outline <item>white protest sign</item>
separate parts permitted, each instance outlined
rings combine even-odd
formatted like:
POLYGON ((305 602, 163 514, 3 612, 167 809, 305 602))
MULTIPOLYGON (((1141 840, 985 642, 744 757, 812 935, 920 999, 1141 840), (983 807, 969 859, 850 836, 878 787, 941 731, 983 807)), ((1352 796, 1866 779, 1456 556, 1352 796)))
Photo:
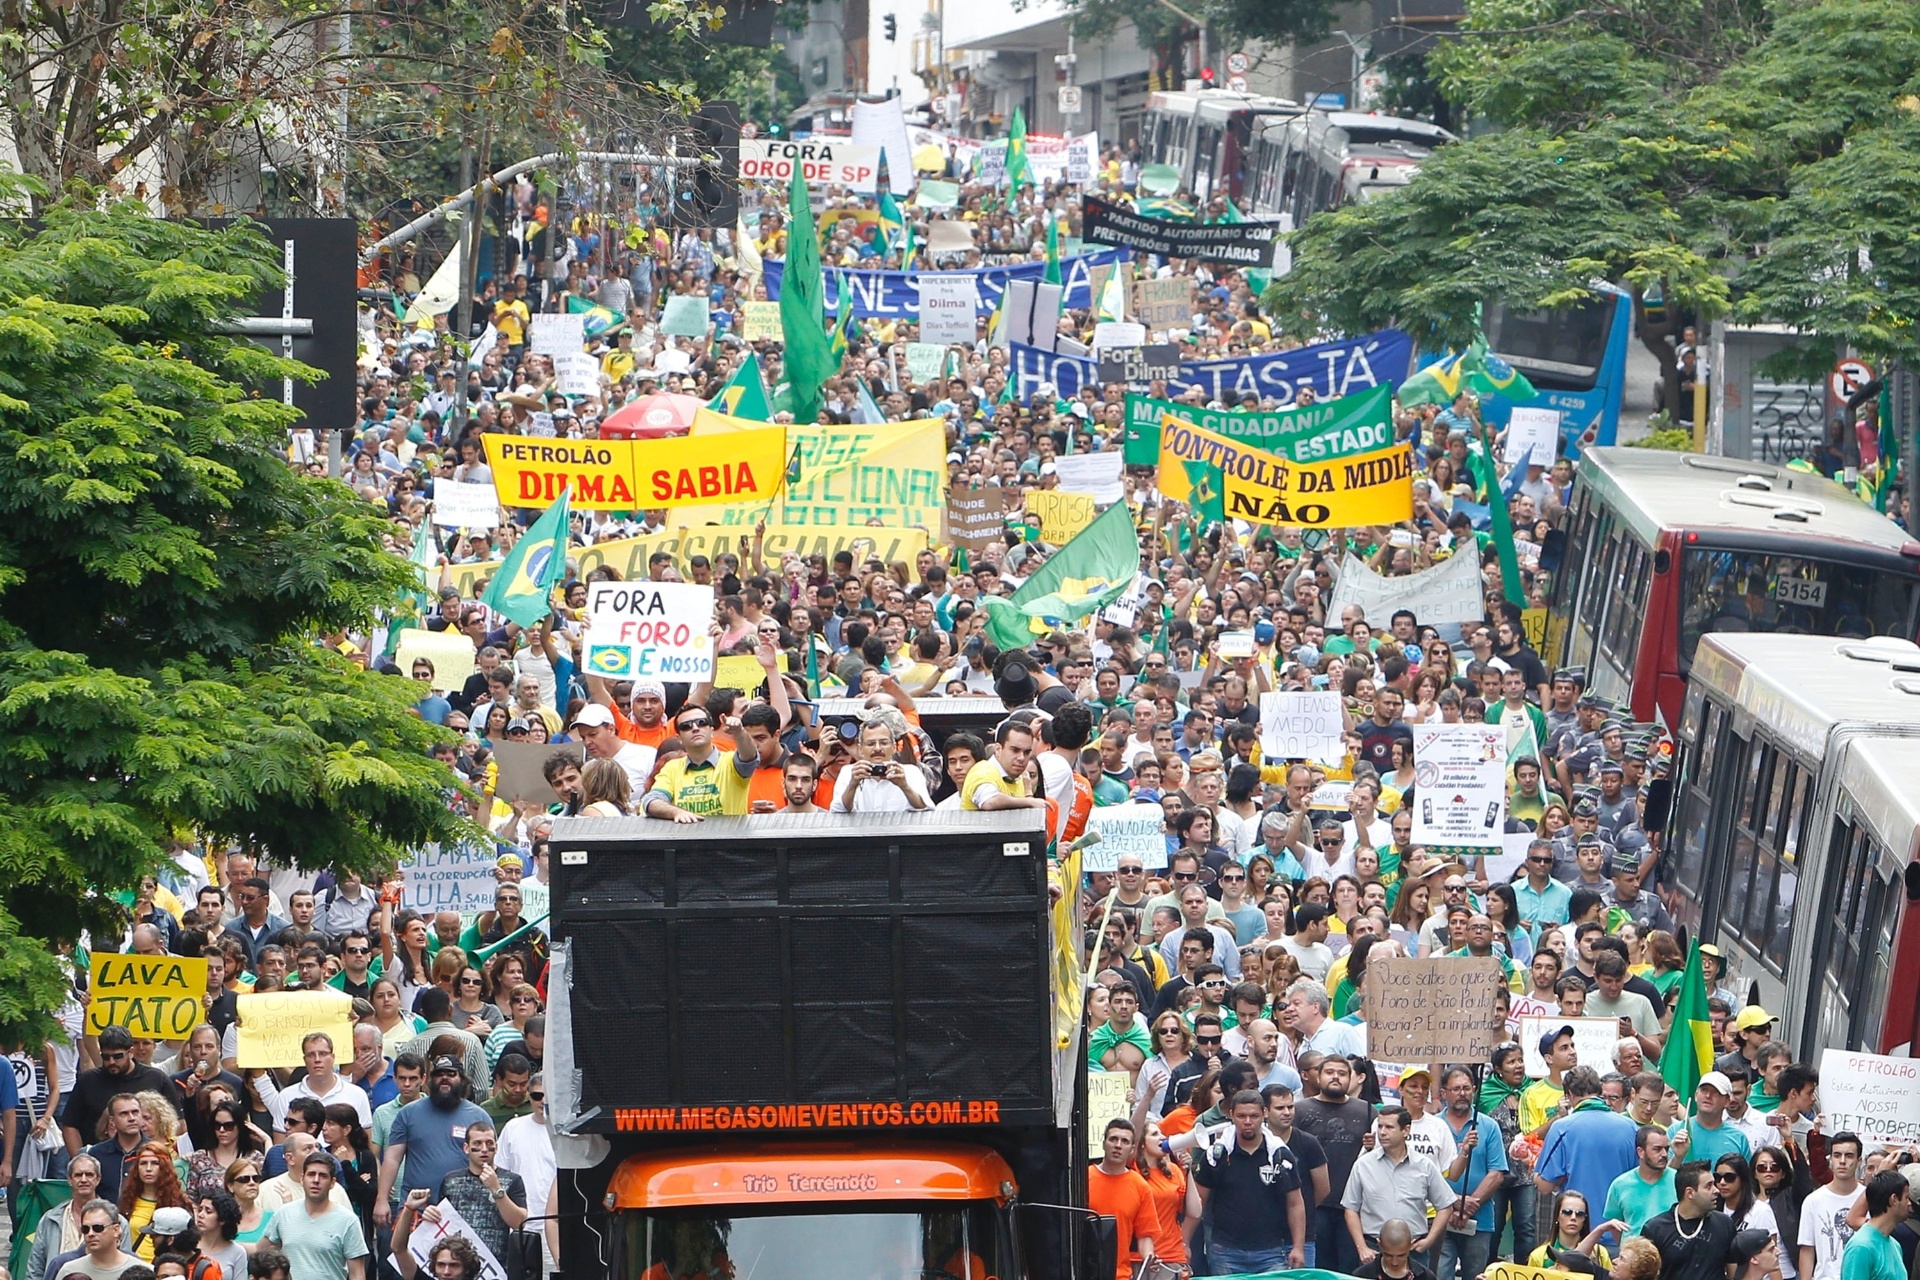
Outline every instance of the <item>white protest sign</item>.
POLYGON ((1164 813, 1158 804, 1128 803, 1094 808, 1088 813, 1087 830, 1101 832, 1102 842, 1082 851, 1083 869, 1087 871, 1112 871, 1122 853, 1139 855, 1148 870, 1163 868, 1168 864, 1164 813))
POLYGON ((530 414, 530 424, 528 434, 535 437, 550 438, 556 437, 557 431, 554 415, 546 411, 536 411, 530 414))
POLYGON ((443 1200, 436 1206, 438 1222, 417 1221, 408 1241, 408 1250, 418 1265, 422 1276, 434 1275, 430 1262, 430 1252, 441 1240, 455 1236, 463 1238, 473 1245, 480 1256, 482 1266, 477 1280, 508 1280, 505 1268, 472 1227, 449 1201, 443 1200))
POLYGON ((1252 657, 1257 647, 1254 635, 1249 629, 1239 631, 1226 631, 1219 634, 1217 641, 1217 651, 1220 658, 1233 659, 1252 657))
POLYGON ((1269 761, 1310 758, 1337 757, 1343 754, 1343 720, 1340 695, 1334 692, 1272 692, 1262 694, 1260 700, 1262 756, 1269 761))
POLYGON ((1095 326, 1092 344, 1094 350, 1138 348, 1147 345, 1148 331, 1144 324, 1127 321, 1100 321, 1095 326))
POLYGON ((741 182, 756 181, 789 184, 796 164, 800 166, 804 181, 811 186, 838 185, 871 192, 875 187, 881 147, 838 140, 797 141, 763 138, 742 139, 738 147, 741 182))
POLYGON ((1350 813, 1349 800, 1352 785, 1350 781, 1330 780, 1320 784, 1310 795, 1308 805, 1310 809, 1332 810, 1350 813))
POLYGON ((923 274, 918 277, 920 292, 920 337, 925 344, 972 343, 977 336, 977 315, 979 307, 978 282, 976 277, 966 274, 923 274))
POLYGON ((1517 407, 1512 410, 1504 444, 1503 459, 1508 465, 1526 465, 1529 461, 1544 467, 1551 467, 1555 459, 1559 439, 1561 415, 1559 410, 1539 407, 1517 407))
POLYGON ((597 396, 599 392, 600 365, 593 355, 576 350, 551 356, 555 374, 555 385, 562 395, 572 398, 597 396))
POLYGON ((915 385, 923 386, 941 375, 947 348, 943 344, 927 342, 911 342, 906 344, 906 367, 909 380, 915 385))
POLYGON ((532 316, 529 331, 529 348, 532 354, 555 355, 581 352, 585 342, 584 324, 586 316, 579 314, 540 313, 532 316))
POLYGON ((394 658, 397 667, 411 676, 415 662, 426 662, 433 670, 430 688, 436 691, 459 690, 477 668, 475 649, 470 639, 457 631, 436 632, 410 626, 401 632, 394 658))
POLYGON ((1082 135, 1070 136, 1067 140, 1065 167, 1065 180, 1071 184, 1082 185, 1090 183, 1100 154, 1097 133, 1092 132, 1082 135))
MULTIPOLYGON (((1547 1077, 1548 1069, 1537 1048, 1542 1035, 1568 1025, 1573 1026, 1577 1065, 1591 1068, 1602 1075, 1616 1070, 1614 1051, 1620 1037, 1616 1018, 1568 1018, 1556 1016, 1526 1016, 1518 1019, 1518 1038, 1523 1050, 1526 1076, 1537 1079, 1547 1077)), ((1825 1080, 1823 1071, 1822 1090, 1824 1099, 1825 1080)))
POLYGON ((1852 1131, 1871 1141, 1903 1145, 1920 1139, 1920 1060, 1862 1053, 1826 1048, 1819 1065, 1819 1099, 1829 1132, 1852 1131))
POLYGON ((1508 883, 1524 863, 1525 856, 1532 842, 1536 837, 1533 831, 1502 835, 1502 853, 1484 855, 1484 874, 1490 883, 1508 883))
POLYGON ((1053 459, 1061 490, 1088 494, 1103 506, 1121 501, 1125 495, 1122 475, 1124 456, 1118 449, 1103 452, 1056 455, 1053 459))
POLYGON ((1417 845, 1503 850, 1503 831, 1506 808, 1505 780, 1505 731, 1500 725, 1427 723, 1413 725, 1416 801, 1411 842, 1417 845))
POLYGON ((890 193, 904 197, 912 192, 915 179, 911 145, 900 97, 891 97, 877 101, 855 101, 852 108, 851 137, 855 146, 870 146, 886 156, 890 193))
POLYGON ((450 480, 438 480, 434 488, 432 521, 436 526, 495 529, 499 523, 499 500, 495 486, 490 483, 463 483, 450 480))
POLYGON ((1136 574, 1134 580, 1125 593, 1111 604, 1100 610, 1097 616, 1100 620, 1123 626, 1133 627, 1140 609, 1145 605, 1144 593, 1146 578, 1144 574, 1136 574))
POLYGON ((1385 577, 1374 572, 1357 556, 1346 554, 1327 612, 1328 618, 1339 618, 1347 605, 1359 605, 1376 632, 1385 629, 1393 612, 1403 608, 1412 611, 1420 624, 1459 623, 1483 618, 1487 610, 1482 596, 1478 554, 1459 553, 1429 569, 1402 577, 1385 577))
POLYGON ((453 910, 465 913, 491 910, 498 885, 494 872, 498 854, 489 846, 462 844, 444 847, 436 843, 429 843, 413 853, 403 869, 405 881, 403 906, 430 915, 441 910, 453 910))
POLYGON ((712 677, 715 654, 709 630, 714 618, 714 587, 694 584, 643 582, 598 582, 589 585, 589 624, 585 665, 589 673, 614 678, 650 677, 667 681, 700 681, 712 677))

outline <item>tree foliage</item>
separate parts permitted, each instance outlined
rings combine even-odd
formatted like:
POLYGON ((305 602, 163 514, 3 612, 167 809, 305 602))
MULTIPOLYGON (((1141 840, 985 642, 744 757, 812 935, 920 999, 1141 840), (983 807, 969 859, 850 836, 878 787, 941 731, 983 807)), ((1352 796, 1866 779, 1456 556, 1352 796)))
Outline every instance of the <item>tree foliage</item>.
POLYGON ((1401 324, 1430 345, 1458 345, 1473 335, 1476 305, 1495 297, 1519 309, 1565 305, 1603 279, 1628 288, 1639 310, 1642 336, 1673 378, 1672 348, 1645 309, 1648 295, 1665 297, 1667 313, 1791 324, 1882 359, 1920 356, 1911 321, 1920 302, 1920 207, 1912 199, 1920 172, 1920 9, 1901 0, 1816 0, 1772 7, 1755 0, 1613 0, 1472 0, 1465 34, 1431 57, 1448 97, 1501 129, 1439 150, 1410 185, 1389 198, 1315 217, 1294 239, 1294 271, 1266 295, 1277 315, 1299 331, 1401 324))
POLYGON ((54 206, 40 225, 0 231, 0 794, 0 1037, 47 1036, 60 976, 49 945, 91 928, 118 936, 119 910, 102 896, 160 865, 170 840, 186 836, 247 845, 290 865, 380 868, 407 846, 462 833, 447 803, 448 774, 425 755, 438 731, 413 715, 403 683, 369 674, 316 639, 366 622, 410 585, 412 568, 381 548, 382 521, 338 482, 300 477, 283 460, 290 409, 245 390, 305 369, 212 329, 278 283, 274 251, 248 224, 217 231, 155 219, 128 202, 96 211, 54 206))

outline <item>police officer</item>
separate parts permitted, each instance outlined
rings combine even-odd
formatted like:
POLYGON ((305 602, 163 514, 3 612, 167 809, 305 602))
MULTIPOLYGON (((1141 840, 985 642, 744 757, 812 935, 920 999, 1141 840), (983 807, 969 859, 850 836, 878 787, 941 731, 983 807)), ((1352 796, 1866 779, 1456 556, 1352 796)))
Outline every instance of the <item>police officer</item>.
POLYGON ((1634 798, 1624 792, 1625 768, 1623 760, 1608 758, 1602 760, 1599 766, 1600 794, 1596 805, 1599 830, 1603 833, 1616 836, 1622 826, 1632 823, 1635 817, 1634 798))
POLYGON ((1610 876, 1612 883, 1608 892, 1602 897, 1603 906, 1610 911, 1617 909, 1623 912, 1644 932, 1650 928, 1672 932, 1675 926, 1664 906, 1656 896, 1639 885, 1640 862, 1639 855, 1616 850, 1612 859, 1610 876))

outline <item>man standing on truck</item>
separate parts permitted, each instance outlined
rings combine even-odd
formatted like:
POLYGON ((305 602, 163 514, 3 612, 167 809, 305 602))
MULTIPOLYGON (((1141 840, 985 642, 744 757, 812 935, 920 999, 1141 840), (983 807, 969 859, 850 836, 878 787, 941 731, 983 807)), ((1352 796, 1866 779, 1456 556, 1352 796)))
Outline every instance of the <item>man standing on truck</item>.
POLYGON ((1136 1139, 1132 1123, 1124 1118, 1110 1119, 1103 1133, 1103 1158, 1088 1171, 1088 1207, 1096 1214, 1116 1219, 1116 1280, 1128 1280, 1136 1265, 1152 1258, 1157 1218, 1148 1184, 1131 1165, 1136 1139))
POLYGON ((1259 1093, 1250 1089, 1234 1093, 1230 1106, 1232 1133, 1196 1155, 1192 1168, 1193 1181, 1200 1187, 1209 1239, 1207 1255, 1214 1272, 1251 1274, 1305 1266, 1306 1215, 1297 1162, 1289 1147, 1264 1126, 1265 1106, 1259 1093))
POLYGON ((685 704, 673 718, 675 732, 685 753, 661 767, 639 806, 646 817, 690 824, 721 814, 745 815, 747 786, 731 762, 722 759, 713 742, 714 717, 702 704, 685 704))
POLYGON ((1033 755, 1034 740, 1029 723, 1010 720, 1001 724, 995 735, 995 748, 993 754, 970 769, 962 785, 962 809, 976 811, 1045 807, 1047 801, 1029 795, 1025 777, 1033 755))

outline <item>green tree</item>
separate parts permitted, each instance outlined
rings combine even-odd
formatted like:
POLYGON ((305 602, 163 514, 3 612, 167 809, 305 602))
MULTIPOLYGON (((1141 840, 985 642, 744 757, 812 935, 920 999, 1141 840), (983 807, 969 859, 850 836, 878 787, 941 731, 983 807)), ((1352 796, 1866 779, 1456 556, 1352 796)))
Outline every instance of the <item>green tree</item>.
POLYGON ((216 329, 278 283, 275 253, 255 227, 214 230, 154 219, 131 202, 97 211, 54 205, 39 225, 0 227, 0 575, 0 1036, 33 1040, 51 1034, 62 980, 52 946, 88 928, 109 939, 122 927, 119 909, 104 896, 160 865, 170 840, 188 835, 244 845, 300 868, 390 866, 406 847, 471 831, 448 807, 449 775, 426 755, 439 732, 412 714, 407 683, 368 673, 319 639, 367 622, 413 582, 411 567, 382 548, 383 519, 338 482, 300 477, 283 460, 291 410, 246 390, 305 370, 216 329))
POLYGON ((1458 345, 1473 336, 1476 305, 1497 298, 1520 310, 1578 302, 1601 279, 1627 287, 1637 307, 1640 335, 1678 391, 1669 327, 1681 313, 1791 324, 1882 359, 1920 357, 1911 322, 1920 293, 1915 252, 1920 210, 1908 197, 1920 179, 1913 143, 1920 130, 1920 9, 1899 0, 1821 0, 1771 7, 1754 0, 1629 0, 1596 8, 1577 0, 1472 0, 1464 34, 1431 56, 1444 92, 1463 109, 1502 128, 1436 152, 1413 183, 1390 198, 1316 217, 1295 237, 1293 274, 1275 282, 1264 301, 1295 330, 1401 323, 1429 345, 1458 345), (1665 325, 1646 316, 1647 297, 1665 298, 1665 325))

